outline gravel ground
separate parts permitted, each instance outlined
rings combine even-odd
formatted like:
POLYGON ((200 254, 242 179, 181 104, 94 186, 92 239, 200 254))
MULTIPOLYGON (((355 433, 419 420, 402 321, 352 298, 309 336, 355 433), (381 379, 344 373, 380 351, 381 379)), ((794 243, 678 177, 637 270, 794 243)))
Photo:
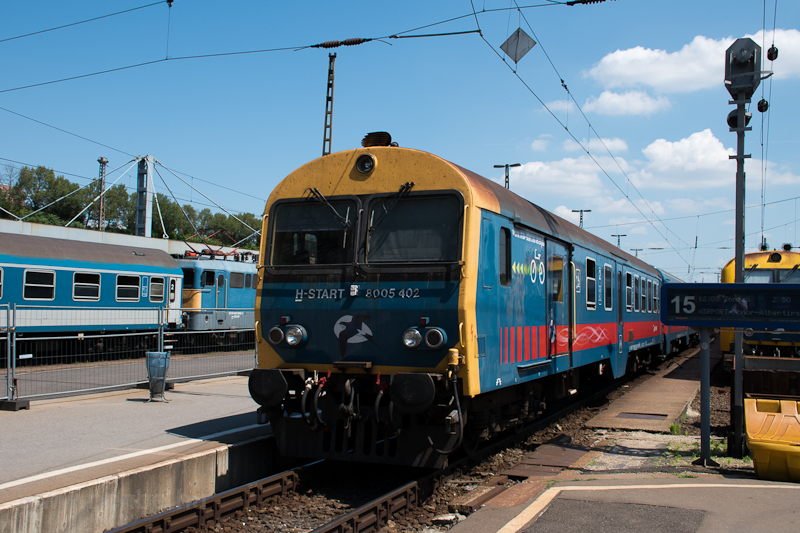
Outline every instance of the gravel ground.
MULTIPOLYGON (((656 435, 643 432, 619 432, 584 428, 584 423, 595 416, 605 405, 583 409, 530 437, 524 444, 496 454, 464 476, 445 484, 419 509, 389 522, 379 533, 441 532, 447 530, 462 517, 449 511, 451 502, 502 471, 516 464, 521 458, 539 445, 558 437, 567 439, 596 451, 590 464, 583 466, 585 471, 628 469, 670 471, 674 472, 692 470, 691 462, 699 454, 700 416, 700 399, 698 393, 685 418, 672 435, 656 435), (618 451, 623 448, 640 449, 636 458, 626 457, 618 451)), ((314 490, 301 488, 298 493, 278 502, 267 504, 264 508, 241 511, 212 528, 188 529, 192 533, 222 533, 273 532, 306 533, 338 516, 358 507, 381 492, 380 484, 389 483, 384 492, 401 484, 399 471, 391 475, 383 472, 378 479, 374 474, 374 466, 342 465, 328 475, 327 483, 314 482, 314 490)), ((723 456, 725 451, 724 438, 730 429, 730 397, 729 376, 719 364, 712 372, 711 411, 712 455, 727 469, 741 470, 744 475, 752 474, 752 463, 747 460, 735 461, 723 456)), ((615 391, 608 398, 609 403, 654 374, 656 370, 645 372, 630 383, 628 388, 615 391)))

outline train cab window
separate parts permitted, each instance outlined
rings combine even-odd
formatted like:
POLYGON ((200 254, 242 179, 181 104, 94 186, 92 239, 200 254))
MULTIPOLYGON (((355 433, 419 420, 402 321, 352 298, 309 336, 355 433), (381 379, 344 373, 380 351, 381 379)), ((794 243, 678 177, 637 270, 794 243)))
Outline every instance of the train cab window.
POLYGON ((218 283, 218 288, 224 288, 225 286, 226 281, 224 275, 222 274, 221 273, 218 277, 217 281, 218 283))
POLYGON ((773 283, 773 270, 769 269, 762 269, 760 270, 753 270, 745 272, 745 276, 744 283, 773 283))
POLYGON ((596 297, 597 293, 596 278, 596 263, 594 259, 586 258, 586 303, 587 309, 592 310, 596 309, 596 297))
POLYGON ((162 277, 152 277, 150 281, 150 285, 149 298, 150 302, 164 302, 164 293, 165 279, 162 277))
POLYGON ((634 310, 639 313, 639 305, 640 299, 639 294, 640 288, 639 276, 634 276, 634 310))
POLYGON ((659 286, 658 282, 653 282, 653 311, 656 313, 660 312, 659 311, 659 286))
POLYGON ((183 268, 184 282, 184 288, 195 288, 195 272, 193 268, 183 268))
POLYGON ((205 286, 213 287, 215 284, 216 275, 215 271, 211 270, 203 271, 201 282, 202 280, 201 287, 207 287, 205 286))
POLYGON ((548 259, 548 276, 550 280, 549 287, 553 302, 563 302, 563 273, 564 261, 562 257, 557 255, 554 255, 548 259))
POLYGON ((327 199, 324 204, 320 201, 296 203, 283 203, 276 206, 273 214, 274 226, 271 247, 271 264, 277 266, 348 264, 354 260, 354 240, 357 217, 356 203, 351 200, 333 200, 327 199))
POLYGON ((140 287, 140 280, 139 276, 118 275, 116 279, 116 301, 139 301, 140 287))
POLYGON ((629 271, 626 275, 626 311, 633 311, 633 294, 632 279, 632 275, 629 271))
POLYGON ((54 300, 55 290, 55 272, 49 271, 26 270, 24 274, 24 279, 23 298, 26 300, 54 300))
POLYGON ((230 275, 230 288, 244 288, 244 273, 240 272, 232 272, 230 275))
POLYGON ((653 312, 653 288, 652 281, 648 279, 647 283, 648 303, 648 312, 653 312))
POLYGON ((613 278, 612 267, 609 265, 604 265, 604 277, 603 281, 604 287, 604 310, 611 310, 613 307, 613 278))
POLYGON ((76 272, 73 277, 73 300, 81 300, 98 301, 100 298, 100 286, 101 278, 100 274, 92 273, 82 273, 76 272))
MULTIPOLYGON (((463 212, 460 199, 456 195, 445 194, 433 196, 410 196, 399 199, 394 195, 370 200, 367 206, 367 227, 366 260, 368 264, 407 262, 432 263, 454 262, 460 259, 460 229, 463 212)), ((342 247, 341 238, 337 246, 342 247)))
POLYGON ((499 274, 500 284, 507 287, 510 283, 511 277, 511 241, 510 230, 507 228, 500 228, 498 257, 499 259, 499 266, 498 270, 499 274))
POLYGON ((252 286, 252 274, 247 273, 249 274, 245 274, 245 284, 244 288, 249 290, 252 286))

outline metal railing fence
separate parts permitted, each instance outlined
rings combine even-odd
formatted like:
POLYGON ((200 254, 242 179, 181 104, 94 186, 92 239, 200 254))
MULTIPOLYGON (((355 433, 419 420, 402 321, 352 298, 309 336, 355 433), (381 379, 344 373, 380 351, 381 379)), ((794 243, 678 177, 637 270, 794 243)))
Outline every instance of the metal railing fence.
POLYGON ((130 387, 147 384, 145 354, 149 351, 169 352, 171 361, 167 377, 168 381, 187 380, 234 374, 254 368, 256 360, 253 309, 182 309, 183 320, 179 327, 170 327, 165 318, 175 316, 175 310, 157 309, 107 308, 76 312, 75 308, 38 308, 34 306, 16 307, 12 305, 0 306, 0 339, 6 385, 0 399, 11 400, 54 397, 130 387), (204 329, 191 331, 184 328, 197 313, 202 313, 204 329), (99 331, 89 324, 107 324, 108 331, 99 331), (87 331, 79 331, 83 325, 87 331))

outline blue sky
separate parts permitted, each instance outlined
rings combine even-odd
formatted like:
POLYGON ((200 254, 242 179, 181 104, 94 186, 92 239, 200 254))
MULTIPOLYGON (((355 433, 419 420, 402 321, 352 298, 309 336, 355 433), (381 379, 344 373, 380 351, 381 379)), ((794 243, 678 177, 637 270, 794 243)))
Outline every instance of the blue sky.
MULTIPOLYGON (((735 163, 727 158, 736 150, 736 135, 726 125, 730 97, 724 87, 724 51, 736 38, 748 36, 768 49, 774 40, 780 55, 773 64, 764 58, 761 68, 774 71, 753 96, 751 131, 747 133, 747 198, 746 247, 754 251, 761 240, 761 196, 765 190, 764 234, 771 248, 797 241, 797 211, 800 194, 800 140, 796 96, 800 91, 800 3, 787 1, 691 0, 618 0, 580 7, 553 3, 518 3, 501 1, 400 2, 302 2, 177 0, 90 22, 18 39, 6 39, 147 5, 147 0, 2 2, 0 10, 0 166, 44 165, 82 185, 98 175, 97 157, 109 158, 109 170, 122 166, 135 155, 151 154, 168 168, 194 177, 194 186, 232 212, 261 213, 271 189, 290 171, 322 153, 328 50, 303 47, 327 41, 358 37, 376 39, 363 45, 337 48, 332 150, 357 148, 365 132, 388 131, 400 145, 429 151, 502 183, 503 171, 494 164, 521 163, 511 174, 511 189, 544 208, 577 222, 573 209, 587 209, 583 227, 612 243, 622 233, 621 247, 685 279, 715 281, 718 270, 733 256, 735 163), (515 67, 499 47, 519 26, 539 43, 515 67), (64 82, 18 88, 148 62, 153 64, 64 82), (474 31, 479 27, 482 33, 395 40, 392 36, 474 31), (191 59, 180 57, 273 49, 287 50, 191 59), (771 110, 763 116, 754 108, 763 91, 771 110)), ((206 199, 161 171, 180 202, 216 209, 206 199)), ((133 172, 118 181, 134 187, 133 172)), ((158 192, 168 193, 157 179, 158 192)))

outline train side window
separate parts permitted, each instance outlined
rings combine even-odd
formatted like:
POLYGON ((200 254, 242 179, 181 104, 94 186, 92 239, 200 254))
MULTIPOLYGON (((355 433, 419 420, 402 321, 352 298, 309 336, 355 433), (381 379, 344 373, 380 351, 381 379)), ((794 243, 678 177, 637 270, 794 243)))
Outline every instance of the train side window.
POLYGON ((648 304, 648 312, 653 312, 653 285, 651 280, 647 281, 648 304))
POLYGON ((653 282, 653 311, 656 313, 660 312, 659 311, 659 286, 658 282, 653 282))
POLYGON ((24 275, 23 299, 27 300, 54 300, 55 292, 55 271, 50 271, 25 270, 24 275))
POLYGON ((629 271, 626 275, 626 307, 627 311, 633 311, 633 294, 632 279, 632 275, 629 271))
POLYGON ((139 301, 140 287, 140 276, 118 275, 116 281, 116 301, 139 301))
POLYGON ((244 288, 245 282, 244 277, 244 273, 240 272, 231 272, 230 277, 230 288, 244 288))
POLYGON ((164 289, 165 281, 163 277, 152 277, 150 281, 150 289, 149 298, 150 302, 164 302, 164 289))
POLYGON ((596 282, 596 263, 594 259, 586 258, 586 303, 587 309, 592 310, 596 309, 596 297, 597 293, 596 282))
POLYGON ((184 268, 182 269, 184 277, 184 285, 183 283, 184 288, 195 288, 195 272, 193 268, 184 268))
POLYGON ((646 281, 643 276, 641 279, 641 312, 647 312, 647 302, 646 285, 646 281))
POLYGON ((218 287, 221 288, 225 287, 225 279, 224 274, 220 274, 218 277, 217 281, 218 283, 218 287))
POLYGON ((564 259, 560 256, 554 255, 548 259, 548 275, 550 280, 549 285, 553 302, 563 302, 563 279, 564 259))
POLYGON ((252 286, 252 274, 249 274, 249 273, 245 275, 245 289, 250 289, 252 286))
POLYGON ((604 267, 604 293, 605 297, 604 302, 604 306, 605 310, 612 310, 613 306, 613 276, 612 269, 611 265, 606 264, 604 267))
POLYGON ((510 230, 507 228, 500 228, 499 249, 499 268, 500 284, 504 286, 510 285, 511 275, 511 243, 510 230))
POLYGON ((213 287, 215 284, 215 279, 216 273, 212 270, 207 270, 209 271, 204 271, 202 277, 201 281, 202 281, 201 287, 205 287, 208 286, 213 287))
POLYGON ((73 300, 81 300, 98 301, 100 298, 100 286, 101 278, 100 274, 94 273, 82 273, 76 272, 73 277, 73 300))
POLYGON ((639 294, 640 288, 639 277, 637 274, 634 278, 634 310, 639 313, 639 300, 640 302, 639 294))

